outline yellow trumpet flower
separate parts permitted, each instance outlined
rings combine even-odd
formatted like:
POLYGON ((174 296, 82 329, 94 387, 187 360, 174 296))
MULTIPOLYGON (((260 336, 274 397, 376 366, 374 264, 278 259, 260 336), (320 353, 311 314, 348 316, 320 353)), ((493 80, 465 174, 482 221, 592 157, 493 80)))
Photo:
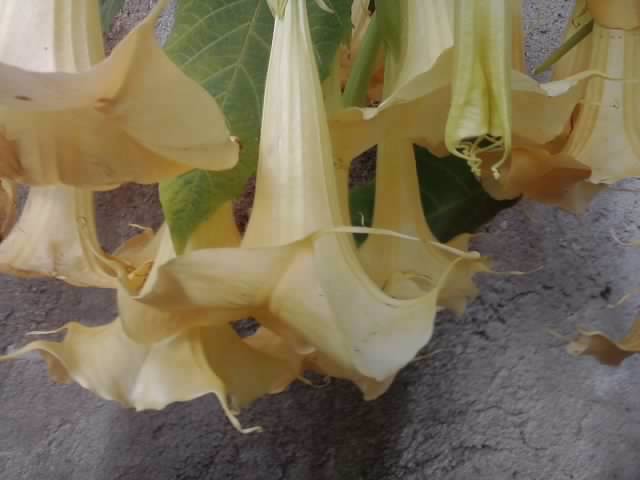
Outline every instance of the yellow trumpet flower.
MULTIPOLYGON (((583 82, 594 72, 584 72, 561 81, 539 84, 523 73, 521 18, 521 3, 516 0, 497 0, 491 3, 491 15, 486 15, 487 2, 480 0, 454 2, 443 0, 408 0, 397 5, 408 13, 401 16, 404 48, 387 62, 390 71, 397 71, 398 81, 378 108, 350 109, 332 115, 332 133, 336 154, 342 163, 348 164, 352 158, 374 145, 387 129, 397 131, 410 141, 425 147, 441 157, 449 150, 466 158, 477 175, 481 174, 482 154, 495 149, 503 162, 508 156, 512 145, 541 145, 556 139, 562 132, 582 94, 583 82), (428 45, 427 49, 419 49, 417 45, 428 45)), ((493 174, 498 177, 500 164, 493 164, 493 174)))
POLYGON ((2 30, 0 37, 0 76, 4 79, 0 88, 0 132, 3 144, 10 145, 13 154, 0 159, 0 165, 10 164, 11 168, 1 168, 2 176, 33 185, 50 185, 61 184, 102 189, 116 186, 124 182, 152 183, 196 168, 216 170, 231 168, 237 161, 238 145, 230 137, 221 110, 205 90, 187 77, 166 56, 154 37, 154 25, 166 2, 160 2, 146 19, 119 44, 108 58, 103 60, 98 0, 57 0, 49 2, 27 1, 4 1, 0 7, 2 30), (37 46, 41 51, 32 59, 27 48, 37 46), (43 18, 51 24, 42 26, 43 18), (32 38, 25 40, 25 31, 32 38))
POLYGON ((636 2, 617 0, 580 2, 577 7, 577 14, 584 10, 581 21, 590 16, 594 21, 593 33, 559 62, 554 75, 561 78, 572 75, 577 72, 591 69, 603 72, 605 77, 590 79, 580 103, 565 133, 561 152, 591 168, 590 182, 609 184, 625 178, 640 175, 640 110, 638 106, 640 91, 638 59, 640 50, 640 8, 636 2))
POLYGON ((49 275, 79 286, 117 287, 116 273, 123 269, 132 274, 136 267, 103 254, 96 236, 93 193, 78 186, 96 189, 112 188, 125 181, 151 182, 195 168, 228 168, 236 163, 238 145, 230 139, 222 114, 214 100, 167 59, 154 37, 154 23, 166 2, 160 2, 152 13, 105 60, 98 0, 55 0, 44 2, 37 0, 0 2, 0 76, 4 79, 0 88, 0 172, 3 194, 0 198, 4 217, 0 258, 0 271, 20 275, 49 275), (16 208, 14 180, 31 185, 25 205, 15 226, 16 208))
MULTIPOLYGON (((323 371, 355 380, 370 399, 382 393, 398 370, 408 363, 430 338, 440 293, 456 264, 479 257, 444 246, 440 248, 453 257, 428 287, 419 291, 411 299, 397 298, 379 286, 361 261, 350 233, 354 230, 345 219, 344 197, 339 195, 332 147, 317 69, 303 0, 289 1, 282 18, 276 18, 266 86, 255 200, 251 218, 242 242, 237 248, 204 248, 173 259, 158 261, 141 290, 128 292, 139 302, 169 313, 201 311, 215 312, 215 321, 252 316, 262 325, 281 337, 300 355, 323 371)), ((135 329, 140 340, 166 327, 165 336, 185 327, 168 320, 164 327, 148 325, 135 329)), ((419 244, 429 241, 385 230, 366 230, 372 234, 401 237, 419 244)))

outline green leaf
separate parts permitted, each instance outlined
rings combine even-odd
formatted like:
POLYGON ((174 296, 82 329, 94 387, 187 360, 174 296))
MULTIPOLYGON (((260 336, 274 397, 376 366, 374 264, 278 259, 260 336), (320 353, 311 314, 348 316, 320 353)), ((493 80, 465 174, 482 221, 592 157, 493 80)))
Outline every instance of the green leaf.
POLYGON ((102 29, 104 33, 110 32, 113 20, 115 17, 121 10, 126 0, 101 0, 101 17, 102 29))
MULTIPOLYGON (((182 70, 214 96, 225 113, 231 132, 240 139, 242 146, 239 163, 234 169, 223 172, 193 171, 160 185, 161 202, 177 250, 181 252, 193 231, 213 214, 218 207, 241 194, 247 181, 256 171, 263 96, 273 28, 273 19, 266 0, 181 0, 178 5, 174 30, 166 46, 166 52, 182 70)), ((351 28, 350 17, 351 2, 340 0, 325 0, 336 14, 330 14, 320 9, 313 0, 308 0, 309 19, 322 79, 327 77, 340 42, 351 28)))
MULTIPOLYGON (((447 242, 459 234, 473 232, 492 219, 498 212, 515 204, 518 200, 498 201, 489 196, 482 188, 464 160, 454 156, 439 158, 433 155, 426 149, 415 147, 417 167, 422 201, 427 221, 435 237, 442 242, 447 242)), ((372 183, 353 189, 350 198, 352 225, 371 226, 373 215, 375 192, 375 185, 372 183)), ((366 235, 357 235, 356 240, 360 243, 365 239, 366 235)))

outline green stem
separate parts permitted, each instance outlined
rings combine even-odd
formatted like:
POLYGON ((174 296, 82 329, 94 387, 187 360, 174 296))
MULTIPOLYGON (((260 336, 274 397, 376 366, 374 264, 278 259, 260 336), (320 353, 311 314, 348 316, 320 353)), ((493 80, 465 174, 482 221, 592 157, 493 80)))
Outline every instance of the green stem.
POLYGON ((345 107, 362 106, 366 106, 369 82, 374 70, 378 52, 382 44, 382 40, 381 29, 375 13, 372 18, 355 61, 343 95, 343 102, 345 107))
POLYGON ((534 70, 534 75, 537 75, 547 70, 557 62, 593 31, 594 24, 593 20, 584 25, 579 29, 563 44, 541 65, 534 70))

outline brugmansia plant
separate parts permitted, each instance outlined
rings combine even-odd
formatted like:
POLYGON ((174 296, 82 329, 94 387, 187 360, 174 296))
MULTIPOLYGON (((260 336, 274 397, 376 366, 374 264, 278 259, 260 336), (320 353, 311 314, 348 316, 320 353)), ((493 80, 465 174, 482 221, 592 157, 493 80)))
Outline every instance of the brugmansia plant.
MULTIPOLYGON (((75 285, 116 289, 119 315, 112 323, 94 328, 69 322, 63 341, 37 340, 1 359, 13 359, 33 350, 42 353, 56 381, 74 381, 102 397, 142 411, 215 393, 232 424, 244 433, 236 414, 262 395, 280 392, 310 371, 355 382, 367 400, 383 394, 401 369, 430 341, 438 311, 448 309, 460 314, 476 294, 475 273, 492 273, 490 260, 469 249, 470 233, 522 196, 580 213, 600 189, 640 171, 637 104, 640 3, 631 0, 579 1, 549 82, 539 83, 525 73, 520 0, 377 0, 374 6, 363 0, 254 0, 229 4, 223 0, 183 0, 178 3, 174 33, 163 49, 154 37, 154 24, 168 3, 164 0, 105 58, 102 38, 122 0, 4 0, 0 2, 0 208, 0 271, 19 276, 49 276, 75 285), (113 252, 105 252, 97 238, 93 194, 129 182, 158 183, 166 222, 157 232, 146 228, 113 252), (348 188, 352 160, 377 145, 377 170, 371 184, 348 188), (245 232, 239 232, 231 205, 255 174, 255 199, 245 232), (251 333, 238 334, 234 323, 251 317, 258 323, 251 333), (27 200, 18 215, 17 188, 28 186, 27 200)), ((570 348, 614 364, 640 349, 638 327, 619 345, 598 333, 585 332, 570 348)))

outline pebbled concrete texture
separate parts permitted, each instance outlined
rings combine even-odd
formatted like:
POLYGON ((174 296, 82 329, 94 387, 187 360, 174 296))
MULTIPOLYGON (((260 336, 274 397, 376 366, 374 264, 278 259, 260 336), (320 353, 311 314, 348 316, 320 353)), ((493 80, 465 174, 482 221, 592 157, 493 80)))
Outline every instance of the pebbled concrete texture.
MULTIPOLYGON (((633 323, 640 301, 635 297, 617 309, 607 307, 623 294, 639 286, 640 251, 614 243, 610 230, 625 238, 640 238, 640 224, 636 215, 640 200, 634 193, 612 191, 602 194, 581 219, 528 201, 499 215, 477 238, 476 245, 483 253, 495 255, 497 271, 542 269, 524 276, 483 276, 480 295, 461 318, 443 314, 423 358, 405 369, 387 394, 375 402, 364 403, 355 388, 339 380, 320 390, 297 384, 285 393, 260 400, 240 417, 244 425, 263 425, 265 433, 243 436, 230 427, 213 397, 171 406, 164 411, 136 413, 99 399, 76 385, 58 386, 49 382, 44 364, 35 357, 0 365, 0 479, 5 480, 131 480, 244 479, 277 480, 423 480, 511 479, 528 480, 637 480, 640 476, 640 374, 640 358, 630 358, 618 370, 601 366, 590 360, 577 360, 565 354, 563 335, 572 335, 577 326, 595 327, 620 336, 633 323)), ((55 328, 72 319, 95 324, 109 322, 116 314, 112 292, 91 289, 79 290, 49 280, 19 280, 0 276, 0 352, 24 343, 27 331, 55 328)), ((154 190, 126 188, 100 197, 99 206, 103 240, 110 247, 127 233, 128 222, 157 225, 160 220, 154 190)), ((535 66, 556 45, 572 2, 555 0, 526 0, 528 62, 535 66)), ((128 13, 150 2, 128 0, 128 13)))

